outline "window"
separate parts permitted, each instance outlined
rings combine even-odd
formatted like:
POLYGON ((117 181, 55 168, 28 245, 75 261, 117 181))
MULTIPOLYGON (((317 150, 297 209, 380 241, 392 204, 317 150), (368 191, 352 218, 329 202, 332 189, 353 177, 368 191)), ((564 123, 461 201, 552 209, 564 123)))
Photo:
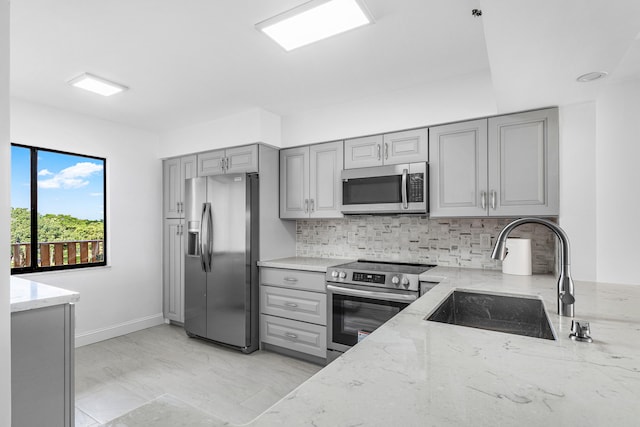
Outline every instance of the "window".
POLYGON ((12 144, 11 151, 11 273, 22 273, 106 265, 106 225, 105 221, 106 201, 105 159, 95 157, 12 144))

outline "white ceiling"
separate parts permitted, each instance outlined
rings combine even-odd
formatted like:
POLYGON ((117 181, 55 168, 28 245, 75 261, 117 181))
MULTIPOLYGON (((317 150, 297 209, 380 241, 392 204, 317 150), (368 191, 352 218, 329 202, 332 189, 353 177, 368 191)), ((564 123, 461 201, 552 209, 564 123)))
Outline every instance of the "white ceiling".
MULTIPOLYGON (((603 86, 619 79, 640 78, 640 0, 364 0, 377 23, 288 53, 253 28, 256 23, 306 1, 300 0, 15 0, 11 1, 11 94, 15 97, 160 132, 258 107, 285 116, 426 85, 436 87, 439 81, 490 73, 497 111, 504 112, 593 100, 603 86), (130 86, 130 91, 106 98, 68 86, 65 82, 85 71, 130 86), (584 84, 574 82, 579 74, 604 69, 611 74, 606 80, 584 84), (474 18, 471 9, 482 8, 482 18, 474 18)), ((433 106, 443 102, 444 91, 434 91, 433 106)))

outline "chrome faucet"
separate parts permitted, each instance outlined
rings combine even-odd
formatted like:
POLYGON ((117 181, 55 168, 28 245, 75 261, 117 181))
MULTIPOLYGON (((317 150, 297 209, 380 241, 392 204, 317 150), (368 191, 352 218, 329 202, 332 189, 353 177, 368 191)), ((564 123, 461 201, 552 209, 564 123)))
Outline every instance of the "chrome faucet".
POLYGON ((574 286, 570 271, 570 246, 568 237, 564 231, 556 224, 550 221, 540 218, 528 217, 515 220, 505 226, 498 236, 491 258, 498 260, 504 260, 507 254, 506 241, 508 236, 512 230, 521 225, 527 223, 534 223, 544 225, 554 232, 560 241, 561 256, 560 263, 560 275, 558 279, 557 291, 558 313, 561 316, 574 317, 574 305, 575 301, 574 292, 574 286))

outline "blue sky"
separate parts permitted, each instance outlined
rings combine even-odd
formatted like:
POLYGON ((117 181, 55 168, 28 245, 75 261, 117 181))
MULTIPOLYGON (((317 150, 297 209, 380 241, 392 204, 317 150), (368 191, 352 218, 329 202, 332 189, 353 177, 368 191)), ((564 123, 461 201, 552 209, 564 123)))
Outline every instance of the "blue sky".
MULTIPOLYGON (((39 214, 66 214, 82 219, 98 220, 103 218, 103 201, 104 161, 80 156, 44 151, 39 151, 38 166, 38 192, 39 214)), ((30 208, 30 191, 29 187, 30 175, 29 150, 22 147, 12 146, 11 199, 11 207, 30 208)))

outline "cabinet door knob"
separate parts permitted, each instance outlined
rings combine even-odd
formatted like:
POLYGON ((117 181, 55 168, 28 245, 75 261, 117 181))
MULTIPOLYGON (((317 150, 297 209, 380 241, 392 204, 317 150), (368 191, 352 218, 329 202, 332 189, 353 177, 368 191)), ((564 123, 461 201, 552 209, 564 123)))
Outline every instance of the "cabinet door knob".
POLYGON ((482 191, 480 197, 481 197, 480 200, 481 207, 484 211, 486 208, 486 192, 484 191, 482 191))
POLYGON ((377 159, 380 160, 381 160, 381 148, 380 144, 377 144, 377 159))
POLYGON ((492 190, 491 193, 491 205, 492 209, 496 209, 497 198, 497 194, 495 190, 492 190))
POLYGON ((385 148, 385 160, 387 160, 389 155, 389 148, 388 143, 386 143, 384 144, 385 148))

